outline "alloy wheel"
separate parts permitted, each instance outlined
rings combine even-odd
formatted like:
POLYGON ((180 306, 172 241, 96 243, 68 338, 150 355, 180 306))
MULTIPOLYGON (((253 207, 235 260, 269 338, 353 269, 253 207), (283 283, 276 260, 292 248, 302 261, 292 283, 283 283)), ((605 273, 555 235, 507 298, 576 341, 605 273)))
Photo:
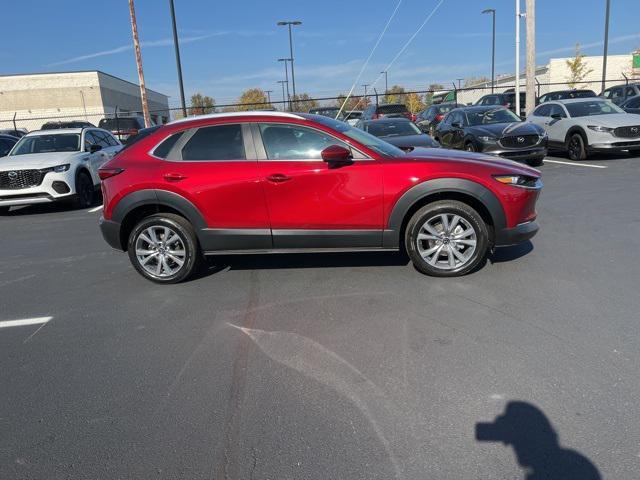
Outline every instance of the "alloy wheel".
POLYGON ((155 277, 162 278, 170 277, 178 273, 185 263, 186 257, 186 250, 184 242, 181 238, 172 228, 162 225, 155 225, 142 230, 137 237, 135 243, 135 252, 136 258, 142 268, 151 275, 155 277))
POLYGON ((443 213, 432 217, 425 222, 418 231, 417 238, 417 251, 428 264, 437 269, 450 271, 462 268, 473 258, 477 243, 477 234, 471 223, 459 215, 443 213))

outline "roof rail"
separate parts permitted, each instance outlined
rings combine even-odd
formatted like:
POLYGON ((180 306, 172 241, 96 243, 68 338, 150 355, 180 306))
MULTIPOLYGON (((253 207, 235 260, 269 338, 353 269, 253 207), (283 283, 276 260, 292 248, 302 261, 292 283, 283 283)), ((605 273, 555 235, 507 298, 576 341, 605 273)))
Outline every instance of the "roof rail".
POLYGON ((229 117, 252 116, 281 117, 287 118, 304 119, 303 117, 292 113, 272 111, 258 111, 227 112, 225 113, 215 113, 190 116, 172 121, 167 124, 173 124, 196 120, 222 118, 229 117))

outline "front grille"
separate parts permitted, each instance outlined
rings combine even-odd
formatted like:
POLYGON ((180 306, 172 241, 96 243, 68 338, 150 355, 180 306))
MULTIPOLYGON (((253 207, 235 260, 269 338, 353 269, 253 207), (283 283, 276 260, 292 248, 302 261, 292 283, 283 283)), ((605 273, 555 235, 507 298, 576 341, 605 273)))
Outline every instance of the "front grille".
POLYGON ((13 171, 6 171, 0 172, 0 189, 23 189, 41 185, 43 178, 43 173, 38 170, 15 170, 13 171))
POLYGON ((520 135, 518 136, 506 136, 501 138, 499 142, 505 148, 523 148, 530 147, 538 143, 539 139, 540 139, 539 135, 520 135))
POLYGON ((619 127, 614 130, 614 134, 618 137, 631 138, 635 138, 640 137, 640 125, 638 126, 631 126, 619 127))

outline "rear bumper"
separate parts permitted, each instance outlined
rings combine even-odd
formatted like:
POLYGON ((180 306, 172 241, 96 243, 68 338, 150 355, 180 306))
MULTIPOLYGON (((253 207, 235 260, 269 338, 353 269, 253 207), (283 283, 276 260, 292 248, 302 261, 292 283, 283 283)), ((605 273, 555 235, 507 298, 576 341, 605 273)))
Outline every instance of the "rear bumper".
POLYGON ((101 215, 99 222, 100 229, 104 239, 112 248, 122 251, 123 250, 120 237, 120 229, 121 225, 120 223, 105 219, 101 215))
POLYGON ((533 220, 528 222, 520 224, 513 228, 506 228, 496 232, 495 246, 507 246, 517 244, 528 240, 535 236, 539 230, 539 226, 535 220, 533 220))

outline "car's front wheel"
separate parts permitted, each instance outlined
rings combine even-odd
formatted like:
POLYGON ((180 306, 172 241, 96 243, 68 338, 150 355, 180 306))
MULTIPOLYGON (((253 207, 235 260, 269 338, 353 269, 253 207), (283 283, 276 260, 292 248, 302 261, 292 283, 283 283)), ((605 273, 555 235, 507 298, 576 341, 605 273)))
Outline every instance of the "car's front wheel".
POLYGON ((541 157, 532 159, 527 162, 528 165, 533 167, 537 167, 542 166, 544 161, 544 157, 543 156, 541 157))
POLYGON ((477 150, 474 144, 470 141, 466 143, 464 147, 465 151, 472 152, 476 152, 477 150))
POLYGON ((462 202, 451 200, 444 200, 429 204, 419 209, 412 217, 407 226, 405 234, 405 244, 406 250, 416 269, 427 275, 442 277, 449 277, 465 275, 474 269, 484 260, 487 253, 489 242, 488 228, 482 218, 473 208, 462 202))
POLYGON ((193 274, 199 264, 200 252, 196 234, 190 223, 181 216, 167 213, 160 213, 142 219, 130 233, 128 243, 128 252, 130 260, 137 271, 146 278, 157 283, 177 283, 183 281, 193 274))
POLYGON ((578 161, 583 160, 587 158, 587 154, 584 140, 581 134, 577 133, 573 133, 569 138, 567 148, 570 160, 578 161))
POLYGON ((76 187, 76 192, 74 200, 74 204, 76 208, 87 208, 92 206, 94 201, 94 192, 95 188, 90 175, 85 172, 82 172, 77 175, 75 189, 76 187))

